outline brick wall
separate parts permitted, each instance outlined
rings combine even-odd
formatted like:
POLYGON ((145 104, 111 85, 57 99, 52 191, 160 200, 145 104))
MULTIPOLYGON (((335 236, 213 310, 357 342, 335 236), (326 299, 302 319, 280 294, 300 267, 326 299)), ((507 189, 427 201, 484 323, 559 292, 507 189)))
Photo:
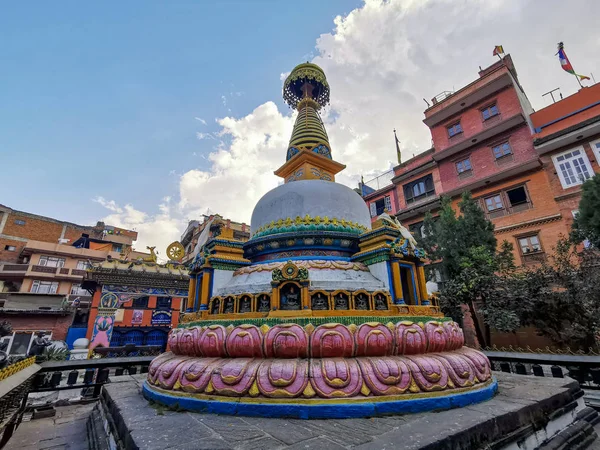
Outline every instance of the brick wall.
POLYGON ((21 315, 7 314, 0 314, 0 320, 6 320, 12 325, 13 331, 52 331, 52 340, 65 340, 69 328, 73 318, 71 314, 64 315, 19 314, 21 315))
POLYGON ((537 154, 533 147, 531 135, 527 125, 523 125, 507 132, 499 134, 477 146, 472 147, 451 157, 439 162, 439 170, 444 192, 451 191, 479 180, 487 178, 495 174, 518 166, 524 163, 538 158, 537 154), (492 150, 492 146, 502 142, 508 140, 513 152, 512 161, 501 160, 497 161, 492 150), (455 163, 466 158, 470 158, 473 176, 460 180, 455 163))
POLYGON ((455 143, 450 142, 447 130, 447 127, 459 121, 463 131, 463 136, 466 139, 484 130, 485 128, 480 109, 488 105, 496 104, 503 119, 511 117, 523 111, 514 87, 511 86, 494 94, 475 104, 470 108, 459 113, 431 128, 432 137, 436 153, 441 152, 455 143))

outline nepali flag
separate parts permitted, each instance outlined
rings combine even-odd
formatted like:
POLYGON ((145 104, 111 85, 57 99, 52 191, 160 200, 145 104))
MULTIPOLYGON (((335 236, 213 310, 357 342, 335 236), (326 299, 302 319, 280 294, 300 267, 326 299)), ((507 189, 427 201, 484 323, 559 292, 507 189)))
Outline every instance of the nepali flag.
POLYGON ((558 51, 557 56, 558 54, 560 62, 562 68, 569 73, 578 77, 582 80, 589 80, 590 78, 586 76, 575 73, 574 69, 569 60, 564 50, 564 46, 562 42, 558 44, 558 51))

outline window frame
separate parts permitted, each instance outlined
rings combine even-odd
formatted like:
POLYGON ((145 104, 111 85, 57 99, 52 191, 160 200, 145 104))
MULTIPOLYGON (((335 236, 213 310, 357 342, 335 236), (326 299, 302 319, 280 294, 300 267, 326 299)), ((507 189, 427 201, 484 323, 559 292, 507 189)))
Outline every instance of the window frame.
POLYGON ((84 260, 79 260, 77 261, 76 270, 86 270, 88 269, 90 265, 88 261, 84 260), (84 267, 79 267, 82 266, 84 267))
POLYGON ((470 159, 470 155, 468 157, 455 161, 455 168, 457 172, 459 175, 468 173, 473 171, 472 166, 470 159), (464 163, 468 161, 468 169, 465 168, 466 169, 460 170, 458 165, 462 164, 464 168, 464 163))
POLYGON ((594 140, 589 142, 589 144, 596 159, 597 164, 600 164, 600 139, 596 139, 594 140))
POLYGON ((461 122, 462 121, 458 120, 446 126, 447 134, 448 138, 453 138, 457 136, 462 134, 464 131, 462 128, 461 122), (459 131, 454 132, 450 132, 456 127, 458 127, 459 131))
POLYGON ((68 295, 88 296, 90 295, 89 292, 81 287, 81 283, 72 283, 70 289, 70 294, 68 295), (73 291, 76 286, 77 288, 77 292, 73 292, 73 291))
POLYGON ((483 202, 485 207, 485 211, 487 214, 501 210, 505 210, 507 209, 503 198, 502 191, 501 191, 494 194, 484 197, 483 198, 483 202), (497 197, 501 200, 500 201, 501 206, 490 210, 487 204, 487 200, 490 199, 494 198, 497 197))
POLYGON ((60 285, 58 281, 38 280, 37 279, 32 281, 29 292, 31 293, 42 294, 57 294, 59 289, 60 285), (39 292, 39 289, 42 284, 49 284, 50 288, 49 292, 39 292), (52 286, 53 288, 55 284, 55 288, 53 293, 52 291, 52 286))
POLYGON ((485 106, 480 108, 481 118, 482 116, 482 121, 484 122, 493 118, 500 115, 500 111, 499 109, 496 101, 489 103, 485 106), (496 113, 492 115, 490 115, 486 118, 484 115, 484 111, 491 110, 492 108, 496 108, 496 113))
POLYGON ((500 160, 514 154, 512 147, 510 144, 510 140, 508 138, 507 140, 497 143, 490 145, 490 148, 492 152, 492 154, 496 161, 500 160), (498 147, 498 148, 502 148, 503 144, 507 144, 509 149, 509 153, 502 154, 501 156, 496 156, 494 149, 498 147))
POLYGON ((5 245, 4 251, 15 252, 16 250, 16 246, 10 245, 5 245))
POLYGON ((518 245, 520 255, 525 256, 544 253, 544 248, 542 244, 542 241, 540 237, 540 233, 538 229, 538 231, 532 232, 525 234, 514 236, 517 242, 517 247, 518 245), (539 250, 530 251, 528 252, 523 251, 523 248, 521 244, 521 239, 528 239, 528 246, 532 246, 530 238, 535 237, 537 238, 537 245, 539 246, 539 250))
POLYGON ((21 219, 14 219, 14 224, 17 225, 22 226, 26 225, 26 221, 21 219))
POLYGON ((407 205, 410 204, 416 203, 426 198, 431 197, 436 195, 435 186, 432 173, 430 173, 405 184, 402 187, 405 201, 407 205), (414 186, 420 183, 424 183, 424 189, 425 189, 423 193, 416 196, 414 194, 414 186), (428 190, 427 187, 428 180, 430 180, 431 185, 431 189, 428 190), (411 196, 407 196, 407 192, 410 192, 411 196))
POLYGON ((139 309, 147 309, 149 304, 150 297, 146 295, 142 296, 135 298, 132 299, 132 308, 139 309), (141 299, 145 299, 145 305, 143 306, 136 305, 136 301, 138 301, 141 299))
POLYGON ((65 264, 66 260, 66 258, 57 257, 55 256, 41 255, 40 257, 37 265, 43 266, 46 267, 63 268, 65 264), (57 264, 58 265, 48 265, 48 260, 56 260, 57 264))
MULTIPOLYGON (((581 185, 588 179, 594 176, 594 171, 592 167, 586 152, 583 146, 577 146, 559 153, 552 155, 552 160, 557 174, 562 185, 563 189, 566 189, 581 185), (579 150, 584 165, 590 175, 590 177, 585 180, 578 179, 575 183, 567 184, 563 173, 560 167, 561 161, 558 161, 558 158, 572 152, 576 151, 579 150)), ((569 161, 571 165, 574 158, 570 158, 569 161)))
POLYGON ((384 201, 384 208, 388 210, 391 214, 393 212, 392 207, 391 195, 387 195, 383 197, 384 201))

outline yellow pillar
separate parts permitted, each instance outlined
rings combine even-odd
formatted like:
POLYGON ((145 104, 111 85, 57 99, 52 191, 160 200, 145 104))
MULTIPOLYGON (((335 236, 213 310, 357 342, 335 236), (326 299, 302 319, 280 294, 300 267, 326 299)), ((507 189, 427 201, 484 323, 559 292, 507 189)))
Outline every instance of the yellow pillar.
POLYGON ((204 272, 202 279, 201 288, 201 296, 200 300, 202 305, 204 305, 208 306, 209 296, 209 289, 211 277, 211 273, 207 271, 208 272, 204 272))
POLYGON ((426 279, 425 275, 424 266, 420 265, 416 267, 417 272, 418 286, 418 291, 420 292, 421 302, 422 304, 426 305, 430 304, 426 287, 426 279))
POLYGON ((191 276, 190 279, 188 291, 188 296, 186 306, 186 308, 194 308, 194 303, 196 296, 196 281, 195 276, 191 276))
POLYGON ((274 286, 272 290, 271 303, 271 309, 275 308, 280 309, 279 298, 279 286, 274 286))
POLYGON ((309 296, 308 285, 301 287, 302 303, 301 302, 302 306, 301 309, 305 309, 307 306, 310 310, 310 300, 309 296))
POLYGON ((391 261, 392 275, 392 279, 395 298, 391 299, 394 304, 397 303, 397 300, 401 300, 401 304, 405 303, 402 287, 400 273, 400 267, 397 261, 391 261))

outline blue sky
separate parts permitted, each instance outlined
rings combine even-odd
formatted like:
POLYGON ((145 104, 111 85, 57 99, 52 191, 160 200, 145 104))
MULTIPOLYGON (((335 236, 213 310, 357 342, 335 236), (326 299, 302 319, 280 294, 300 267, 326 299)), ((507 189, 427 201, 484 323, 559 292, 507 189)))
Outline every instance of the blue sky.
POLYGON ((322 111, 335 159, 348 166, 335 180, 354 187, 362 174, 366 180, 394 166, 396 154, 392 129, 397 128, 404 160, 431 147, 431 135, 422 121, 425 102, 440 92, 457 89, 476 79, 478 70, 497 61, 491 50, 499 44, 513 57, 521 83, 536 110, 549 102, 542 94, 559 86, 566 97, 579 89, 576 79, 562 70, 555 55, 557 42, 562 41, 577 73, 594 74, 600 81, 600 36, 597 23, 600 7, 598 0, 578 0, 576 8, 563 0, 528 0, 309 0, 300 3, 280 0, 214 1, 144 1, 5 3, 0 14, 0 163, 2 167, 0 201, 9 207, 89 225, 98 220, 139 231, 138 248, 156 244, 159 249, 178 239, 190 219, 197 219, 208 210, 248 224, 256 201, 279 182, 272 172, 283 163, 295 115, 281 100, 282 75, 307 59, 322 66, 331 85, 331 106, 322 111))
POLYGON ((79 222, 91 222, 105 215, 105 209, 90 200, 99 195, 134 204, 142 210, 155 209, 157 197, 176 194, 179 182, 169 172, 181 173, 192 168, 205 168, 207 162, 200 155, 211 152, 213 141, 196 139, 196 132, 218 131, 215 117, 246 114, 256 106, 270 99, 280 101, 280 73, 314 52, 315 37, 332 29, 334 16, 351 10, 361 3, 350 0, 306 1, 293 9, 291 3, 273 0, 255 1, 210 1, 49 2, 6 2, 0 15, 0 57, 3 61, 0 73, 0 149, 2 161, 15 170, 3 170, 1 203, 19 209, 79 222), (194 117, 206 120, 206 127, 194 117))

